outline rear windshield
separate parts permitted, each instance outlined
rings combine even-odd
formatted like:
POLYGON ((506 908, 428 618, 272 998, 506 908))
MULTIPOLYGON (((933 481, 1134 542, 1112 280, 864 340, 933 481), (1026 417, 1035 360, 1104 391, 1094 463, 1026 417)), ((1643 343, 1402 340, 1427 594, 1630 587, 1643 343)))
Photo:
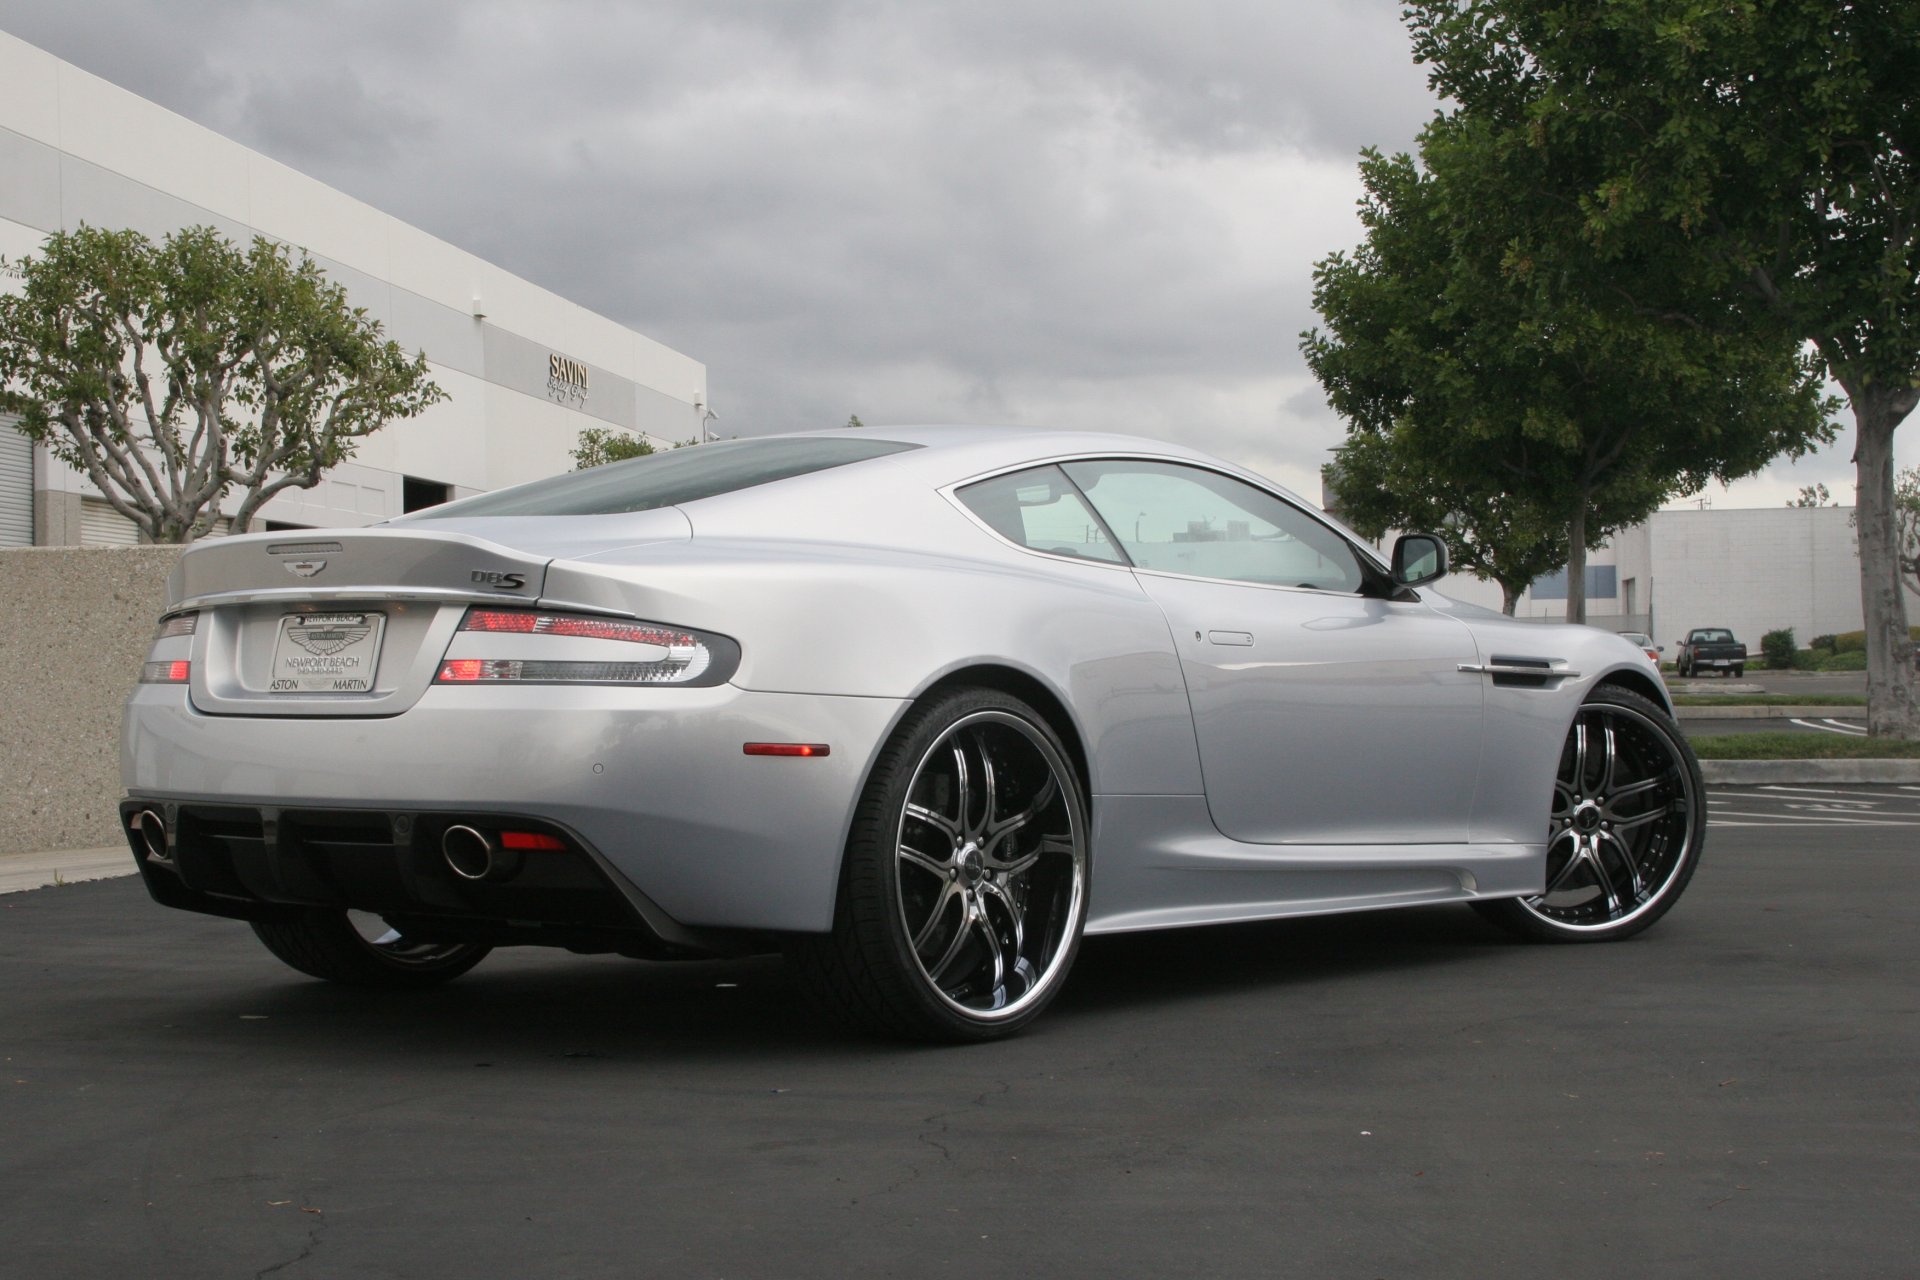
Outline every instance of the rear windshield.
POLYGON ((1721 630, 1699 630, 1694 633, 1694 642, 1699 643, 1734 643, 1734 634, 1729 630, 1719 629, 1721 630))
POLYGON ((686 447, 540 480, 420 511, 402 518, 406 522, 444 518, 616 514, 675 505, 920 447, 914 444, 866 438, 847 439, 802 437, 726 441, 686 447))

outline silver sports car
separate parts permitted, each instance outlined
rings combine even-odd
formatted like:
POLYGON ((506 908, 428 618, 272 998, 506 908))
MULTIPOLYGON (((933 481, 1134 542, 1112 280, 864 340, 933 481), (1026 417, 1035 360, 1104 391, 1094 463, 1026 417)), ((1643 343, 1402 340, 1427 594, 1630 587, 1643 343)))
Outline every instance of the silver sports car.
POLYGON ((462 974, 496 945, 537 944, 658 959, 783 948, 818 999, 851 1021, 909 1036, 981 1040, 1023 1027, 1059 992, 1084 934, 1460 901, 1531 940, 1600 940, 1638 933, 1673 905, 1698 864, 1705 824, 1702 781, 1652 662, 1624 638, 1584 627, 1519 623, 1436 594, 1446 555, 1434 537, 1402 537, 1389 562, 1288 491, 1207 455, 1134 437, 944 426, 834 431, 703 445, 525 484, 362 529, 271 533, 201 543, 182 557, 125 722, 123 816, 145 885, 161 904, 247 920, 272 953, 303 973, 348 983, 426 985, 462 974))

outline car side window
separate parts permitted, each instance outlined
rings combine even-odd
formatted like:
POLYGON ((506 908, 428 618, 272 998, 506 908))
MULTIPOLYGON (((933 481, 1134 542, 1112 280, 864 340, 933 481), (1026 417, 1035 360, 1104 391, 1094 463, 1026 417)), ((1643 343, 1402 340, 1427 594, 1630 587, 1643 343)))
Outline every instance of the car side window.
POLYGON ((1253 583, 1352 593, 1359 591, 1365 579, 1354 551, 1342 537, 1301 510, 1252 485, 1202 468, 1130 459, 1066 463, 1063 469, 1081 488, 1138 568, 1253 583))
POLYGON ((955 494, 975 515, 1008 540, 1033 550, 1109 563, 1123 563, 1123 558, 1075 487, 1056 466, 1044 466, 1019 471, 959 488, 955 494))

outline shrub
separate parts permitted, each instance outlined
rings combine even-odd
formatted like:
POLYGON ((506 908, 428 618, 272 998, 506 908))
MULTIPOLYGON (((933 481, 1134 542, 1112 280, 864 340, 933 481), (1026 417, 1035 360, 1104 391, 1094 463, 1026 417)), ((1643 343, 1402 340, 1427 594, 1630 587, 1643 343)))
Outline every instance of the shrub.
MULTIPOLYGON (((1833 636, 1835 653, 1865 652, 1865 631, 1853 631, 1833 636)), ((1909 630, 1910 638, 1920 642, 1920 626, 1910 626, 1909 630)))
POLYGON ((1822 671, 1864 671, 1866 667, 1866 655, 1864 650, 1840 651, 1840 652, 1819 657, 1815 664, 1815 669, 1822 671))
POLYGON ((1769 668, 1783 670, 1792 668, 1797 647, 1792 628, 1785 628, 1766 632, 1762 638, 1761 649, 1769 668))
POLYGON ((1814 637, 1809 644, 1809 650, 1830 654, 1835 651, 1835 636, 1831 634, 1825 634, 1814 637))

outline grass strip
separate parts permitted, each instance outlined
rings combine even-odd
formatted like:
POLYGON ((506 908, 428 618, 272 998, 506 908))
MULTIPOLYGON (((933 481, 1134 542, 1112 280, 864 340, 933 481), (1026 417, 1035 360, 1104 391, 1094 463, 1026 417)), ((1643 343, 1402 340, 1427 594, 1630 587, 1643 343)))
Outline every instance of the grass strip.
POLYGON ((1872 738, 1821 732, 1764 732, 1760 733, 1705 735, 1689 739, 1699 758, 1722 760, 1773 759, 1920 758, 1920 742, 1872 738))
POLYGON ((1866 702, 1864 695, 1821 695, 1751 694, 1739 695, 1677 694, 1672 697, 1676 706, 1865 706, 1866 702))

